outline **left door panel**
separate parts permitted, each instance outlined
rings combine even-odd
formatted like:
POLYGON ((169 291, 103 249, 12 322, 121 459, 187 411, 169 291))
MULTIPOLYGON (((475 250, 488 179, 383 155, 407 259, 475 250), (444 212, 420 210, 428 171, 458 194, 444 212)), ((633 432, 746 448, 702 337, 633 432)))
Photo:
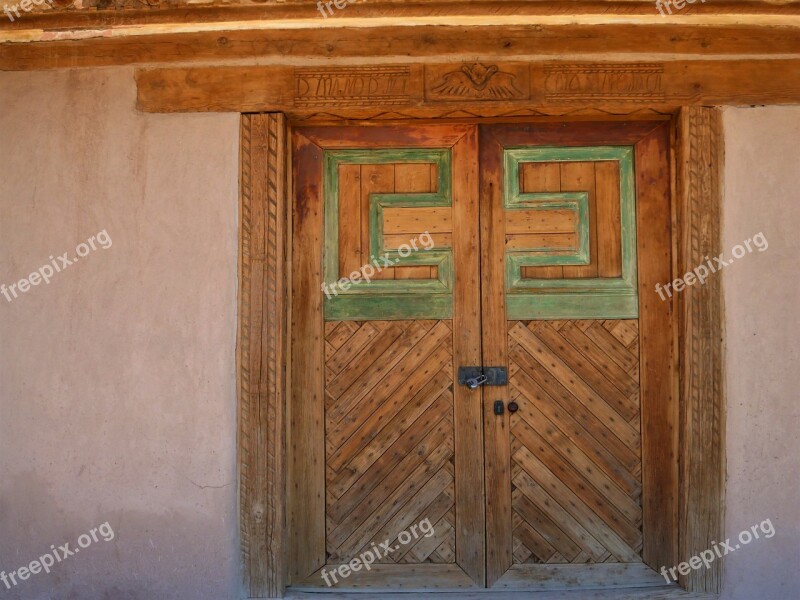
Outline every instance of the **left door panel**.
POLYGON ((464 588, 484 585, 483 454, 480 392, 454 383, 458 365, 480 365, 480 324, 476 128, 465 126, 298 128, 293 135, 292 379, 289 412, 289 479, 288 483, 290 578, 292 587, 382 589, 464 588))

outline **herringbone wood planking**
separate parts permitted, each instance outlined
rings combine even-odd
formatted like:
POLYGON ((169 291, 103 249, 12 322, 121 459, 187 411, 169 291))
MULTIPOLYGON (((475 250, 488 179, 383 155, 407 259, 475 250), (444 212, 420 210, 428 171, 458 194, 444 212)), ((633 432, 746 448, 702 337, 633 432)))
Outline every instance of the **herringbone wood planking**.
POLYGON ((641 560, 642 540, 640 413, 638 370, 639 333, 637 320, 509 321, 509 369, 511 396, 520 406, 511 417, 512 499, 515 563, 570 563, 637 562, 641 560))
POLYGON ((326 543, 329 562, 345 563, 358 554, 388 540, 397 550, 376 562, 405 563, 453 563, 455 559, 455 519, 452 327, 450 321, 347 321, 326 323, 326 543), (426 537, 420 532, 407 544, 401 544, 397 536, 426 519, 433 525, 433 533, 426 537))

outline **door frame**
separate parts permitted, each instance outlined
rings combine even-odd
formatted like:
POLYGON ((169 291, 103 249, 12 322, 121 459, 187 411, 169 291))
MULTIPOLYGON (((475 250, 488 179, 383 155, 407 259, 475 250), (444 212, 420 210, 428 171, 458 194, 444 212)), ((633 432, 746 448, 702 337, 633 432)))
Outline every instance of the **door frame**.
MULTIPOLYGON (((244 598, 282 597, 288 575, 286 470, 287 414, 291 353, 288 319, 291 309, 291 202, 290 117, 282 113, 244 114, 241 119, 241 176, 239 283, 239 324, 237 352, 240 536, 244 575, 244 598)), ((724 513, 724 392, 722 385, 722 310, 720 277, 671 298, 674 377, 671 385, 676 402, 670 426, 678 440, 677 505, 678 546, 675 565, 722 538, 724 513)), ((672 177, 671 270, 674 278, 720 252, 720 221, 722 157, 721 115, 719 109, 691 106, 664 117, 670 124, 672 177)), ((693 570, 678 582, 686 590, 719 593, 722 561, 717 561, 709 570, 693 570)), ((532 122, 548 120, 527 117, 503 122, 532 122)), ((600 122, 619 119, 594 117, 600 122)))

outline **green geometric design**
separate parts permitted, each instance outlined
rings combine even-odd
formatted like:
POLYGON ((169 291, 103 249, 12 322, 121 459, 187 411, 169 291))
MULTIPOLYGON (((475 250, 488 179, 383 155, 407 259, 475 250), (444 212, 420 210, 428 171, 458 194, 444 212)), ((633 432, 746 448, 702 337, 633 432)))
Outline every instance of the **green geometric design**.
MULTIPOLYGON (((507 210, 543 210, 566 209, 576 212, 576 231, 578 242, 576 248, 566 249, 559 247, 542 247, 506 250, 507 279, 513 285, 522 280, 521 266, 586 265, 590 263, 589 232, 589 194, 585 192, 541 193, 521 193, 511 189, 512 195, 505 195, 504 206, 507 210)), ((514 180, 518 186, 518 178, 514 180)))
POLYGON ((508 210, 519 210, 525 202, 525 208, 569 208, 578 212, 578 247, 564 252, 540 248, 506 250, 506 264, 507 316, 511 319, 638 318, 638 305, 636 251, 635 185, 632 147, 599 146, 595 147, 537 147, 509 148, 504 150, 504 207, 508 210), (589 264, 588 245, 589 241, 588 196, 585 192, 571 193, 521 193, 519 187, 519 169, 522 162, 590 162, 595 161, 615 161, 619 163, 620 187, 622 274, 619 278, 544 279, 522 279, 521 266, 568 265, 589 264))
POLYGON ((437 279, 417 279, 360 281, 346 290, 336 287, 337 294, 324 299, 325 320, 383 320, 420 318, 443 319, 452 317, 453 264, 451 248, 421 249, 404 256, 397 250, 386 250, 383 232, 383 212, 385 207, 406 208, 439 207, 452 207, 451 158, 449 149, 415 149, 327 150, 323 152, 324 244, 323 279, 329 287, 339 279, 339 164, 433 163, 438 167, 438 191, 434 193, 372 193, 369 199, 369 232, 371 258, 364 263, 383 258, 392 261, 392 267, 413 266, 437 266, 437 279))

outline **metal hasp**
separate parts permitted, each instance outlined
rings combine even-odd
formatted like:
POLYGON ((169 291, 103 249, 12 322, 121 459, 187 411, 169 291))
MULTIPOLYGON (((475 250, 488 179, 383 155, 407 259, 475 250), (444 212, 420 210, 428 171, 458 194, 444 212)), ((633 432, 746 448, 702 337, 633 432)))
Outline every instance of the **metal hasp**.
POLYGON ((458 381, 460 385, 465 385, 471 389, 475 389, 481 385, 485 385, 498 386, 507 385, 508 381, 507 371, 506 367, 485 367, 472 366, 468 367, 459 367, 458 372, 458 381))

